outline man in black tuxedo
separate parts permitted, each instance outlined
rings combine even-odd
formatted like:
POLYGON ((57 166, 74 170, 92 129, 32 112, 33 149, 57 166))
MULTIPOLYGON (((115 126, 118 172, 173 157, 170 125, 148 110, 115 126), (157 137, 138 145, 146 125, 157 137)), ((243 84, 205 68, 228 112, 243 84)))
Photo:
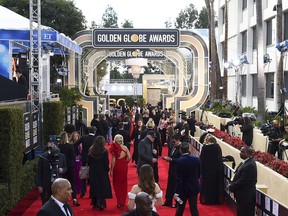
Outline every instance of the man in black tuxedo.
POLYGON ((52 142, 48 142, 47 147, 47 151, 40 155, 39 157, 37 169, 37 184, 38 190, 41 196, 42 204, 43 205, 48 201, 51 195, 51 186, 54 181, 66 173, 67 168, 65 155, 60 153, 60 151, 52 142))
POLYGON ((200 162, 199 158, 190 155, 189 150, 189 143, 183 141, 180 146, 181 157, 176 160, 176 187, 174 197, 178 203, 177 204, 176 216, 182 216, 184 212, 185 206, 188 199, 191 215, 194 216, 199 216, 197 205, 197 200, 198 194, 200 190, 199 180, 200 176, 200 162))
POLYGON ((96 127, 96 132, 95 136, 101 135, 105 137, 105 135, 102 128, 100 121, 99 116, 98 114, 94 114, 94 118, 92 119, 90 124, 92 128, 93 126, 96 127))
MULTIPOLYGON (((119 128, 118 131, 116 131, 115 135, 119 134, 123 136, 124 144, 128 149, 130 152, 130 148, 131 138, 129 132, 124 129, 124 124, 123 122, 119 122, 118 127, 119 128)), ((113 138, 114 140, 114 137, 113 138)))
POLYGON ((37 214, 37 216, 66 216, 70 215, 71 216, 75 216, 71 207, 68 203, 71 197, 72 191, 70 182, 66 179, 62 178, 57 178, 53 183, 51 187, 52 195, 50 199, 43 205, 37 214))
POLYGON ((237 216, 255 216, 256 193, 257 171, 257 167, 255 162, 253 158, 253 150, 250 146, 246 146, 241 148, 240 152, 240 156, 244 161, 237 167, 235 171, 235 175, 231 183, 228 187, 229 190, 234 193, 236 199, 237 209, 237 216))
POLYGON ((176 207, 172 205, 173 201, 173 198, 175 190, 176 172, 176 160, 181 156, 180 149, 181 142, 180 141, 180 136, 177 134, 173 134, 172 137, 173 148, 171 153, 170 157, 166 156, 163 156, 163 159, 168 162, 169 162, 168 179, 167 187, 166 190, 165 201, 163 205, 164 206, 168 206, 173 208, 176 207))
MULTIPOLYGON (((89 134, 87 135, 82 136, 79 140, 76 141, 74 145, 77 146, 81 144, 82 144, 82 150, 81 154, 82 164, 84 166, 88 163, 87 158, 88 160, 88 155, 89 149, 93 144, 95 139, 96 129, 97 131, 96 127, 93 126, 89 128, 88 131, 89 134)), ((86 191, 86 184, 87 179, 82 179, 81 192, 80 196, 82 199, 85 195, 86 191)), ((78 155, 77 151, 76 154, 77 155, 78 155)), ((75 148, 78 149, 80 148, 75 148)))

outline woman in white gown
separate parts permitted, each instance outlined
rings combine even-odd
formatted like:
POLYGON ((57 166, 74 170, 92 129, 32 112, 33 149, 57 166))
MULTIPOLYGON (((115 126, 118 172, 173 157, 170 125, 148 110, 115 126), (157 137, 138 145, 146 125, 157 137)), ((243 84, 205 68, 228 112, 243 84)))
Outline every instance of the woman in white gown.
POLYGON ((138 193, 142 191, 148 193, 153 199, 152 208, 153 206, 153 211, 157 212, 155 206, 162 205, 163 201, 162 197, 163 195, 162 191, 157 183, 155 182, 153 168, 148 164, 144 164, 140 169, 138 179, 138 184, 134 185, 131 190, 128 194, 129 201, 128 202, 128 209, 131 210, 135 208, 136 208, 135 202, 135 198, 138 193))

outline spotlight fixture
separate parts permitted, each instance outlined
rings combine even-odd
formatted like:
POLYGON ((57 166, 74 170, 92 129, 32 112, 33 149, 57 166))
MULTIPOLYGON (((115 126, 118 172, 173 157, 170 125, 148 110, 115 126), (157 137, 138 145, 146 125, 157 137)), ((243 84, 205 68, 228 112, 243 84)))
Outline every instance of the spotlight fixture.
POLYGON ((248 59, 246 54, 245 54, 241 56, 240 59, 240 64, 249 64, 248 59))
POLYGON ((276 48, 277 48, 279 52, 286 52, 288 49, 288 40, 285 41, 279 42, 278 42, 276 46, 276 48))
POLYGON ((66 66, 61 65, 57 67, 56 70, 59 75, 63 76, 67 76, 68 72, 69 72, 66 66))
POLYGON ((264 55, 264 64, 270 63, 272 60, 271 58, 270 60, 270 55, 268 53, 264 55))

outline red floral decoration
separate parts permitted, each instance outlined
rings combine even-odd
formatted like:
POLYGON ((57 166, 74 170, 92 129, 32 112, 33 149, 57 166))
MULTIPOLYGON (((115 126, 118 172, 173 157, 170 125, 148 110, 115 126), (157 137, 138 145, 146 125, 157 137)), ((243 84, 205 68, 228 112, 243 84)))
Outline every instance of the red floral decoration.
POLYGON ((216 129, 218 128, 212 128, 216 131, 212 133, 213 135, 219 139, 220 139, 224 141, 225 141, 226 138, 230 136, 230 135, 223 131, 216 129))
POLYGON ((233 137, 229 136, 227 137, 226 137, 224 141, 234 147, 238 149, 239 150, 246 144, 238 137, 233 137))
MULTIPOLYGON (((288 163, 282 160, 277 159, 277 158, 269 153, 263 152, 262 152, 258 150, 254 152, 254 157, 255 161, 257 161, 277 172, 283 176, 288 178, 288 163)), ((227 133, 218 129, 213 127, 216 130, 212 134, 219 139, 220 139, 234 147, 240 150, 245 144, 240 138, 236 137, 232 137, 227 133)))
POLYGON ((254 154, 254 159, 259 162, 262 163, 262 164, 267 166, 267 164, 271 161, 277 160, 275 159, 277 158, 269 153, 263 152, 262 152, 258 150, 259 151, 255 151, 254 154))
POLYGON ((281 164, 277 171, 277 172, 287 178, 288 178, 288 163, 283 161, 281 161, 281 164))

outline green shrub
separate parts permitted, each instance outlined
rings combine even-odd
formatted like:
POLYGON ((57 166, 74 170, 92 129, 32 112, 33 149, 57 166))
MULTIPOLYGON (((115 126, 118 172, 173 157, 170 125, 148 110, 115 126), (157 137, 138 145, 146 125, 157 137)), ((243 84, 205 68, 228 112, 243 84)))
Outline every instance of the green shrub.
POLYGON ((8 193, 0 194, 0 198, 5 198, 8 203, 4 208, 8 210, 13 206, 21 199, 20 192, 22 169, 23 153, 25 149, 23 138, 24 134, 23 111, 19 108, 0 108, 0 135, 0 144, 1 148, 0 155, 0 161, 5 162, 0 164, 0 179, 1 183, 8 183, 8 193), (6 195, 9 194, 9 196, 6 195))
POLYGON ((7 212, 8 214, 8 212, 13 206, 10 201, 10 199, 7 199, 7 194, 9 194, 9 188, 8 183, 0 183, 0 215, 6 215, 7 212))
POLYGON ((43 105, 43 141, 45 145, 47 143, 49 139, 49 135, 58 135, 63 131, 64 123, 64 111, 63 106, 61 101, 55 101, 51 102, 44 102, 43 105))
POLYGON ((23 197, 28 193, 34 188, 35 188, 36 184, 37 171, 38 157, 30 161, 26 161, 22 168, 22 174, 21 179, 22 177, 21 183, 22 181, 21 188, 21 197, 23 197))

